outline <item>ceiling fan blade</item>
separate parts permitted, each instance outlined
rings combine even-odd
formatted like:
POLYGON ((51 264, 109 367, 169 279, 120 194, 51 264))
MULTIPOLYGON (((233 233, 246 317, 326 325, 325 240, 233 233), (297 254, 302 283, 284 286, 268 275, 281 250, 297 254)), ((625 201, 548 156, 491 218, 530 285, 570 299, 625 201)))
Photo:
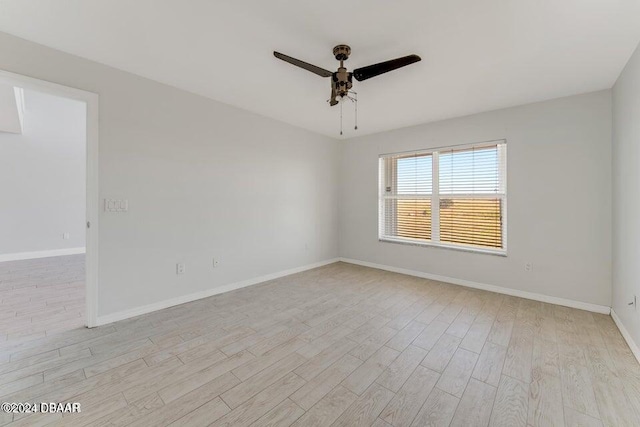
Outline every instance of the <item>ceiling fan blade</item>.
POLYGON ((304 69, 316 74, 322 77, 328 77, 332 76, 332 72, 316 66, 278 52, 274 51, 274 56, 279 59, 304 69))
POLYGON ((353 76, 356 80, 361 81, 380 75, 411 64, 419 61, 422 59, 417 55, 411 55, 387 61, 356 69, 353 72, 353 76))

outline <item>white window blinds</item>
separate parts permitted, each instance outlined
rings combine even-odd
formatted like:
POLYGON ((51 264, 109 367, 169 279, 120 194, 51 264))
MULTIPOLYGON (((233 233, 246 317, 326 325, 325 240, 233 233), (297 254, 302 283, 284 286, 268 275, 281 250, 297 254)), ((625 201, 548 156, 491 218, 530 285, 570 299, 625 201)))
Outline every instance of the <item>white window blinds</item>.
POLYGON ((384 240, 443 246, 472 248, 505 253, 506 209, 506 143, 501 141, 468 146, 447 148, 430 151, 385 155, 380 157, 379 239, 384 240))

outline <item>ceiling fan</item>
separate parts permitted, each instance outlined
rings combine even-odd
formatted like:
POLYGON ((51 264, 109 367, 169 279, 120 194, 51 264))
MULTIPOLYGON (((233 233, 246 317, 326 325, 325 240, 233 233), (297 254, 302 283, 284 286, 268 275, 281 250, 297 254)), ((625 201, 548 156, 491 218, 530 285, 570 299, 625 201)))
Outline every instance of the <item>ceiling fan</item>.
POLYGON ((275 51, 274 52, 275 57, 316 74, 322 77, 331 77, 331 97, 329 101, 330 106, 338 105, 338 100, 347 97, 353 85, 352 78, 354 78, 358 81, 363 81, 371 78, 422 60, 418 55, 411 55, 359 68, 350 72, 344 67, 344 63, 349 57, 352 49, 347 45, 342 44, 334 47, 333 52, 336 60, 340 61, 340 65, 337 71, 333 72, 275 51))

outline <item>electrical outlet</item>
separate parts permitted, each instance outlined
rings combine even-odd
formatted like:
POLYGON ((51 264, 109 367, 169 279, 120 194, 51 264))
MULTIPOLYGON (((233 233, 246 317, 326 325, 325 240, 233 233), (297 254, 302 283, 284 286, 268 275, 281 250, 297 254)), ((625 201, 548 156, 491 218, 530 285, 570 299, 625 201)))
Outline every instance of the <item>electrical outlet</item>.
POLYGON ((63 233, 63 239, 65 240, 69 240, 70 238, 70 233, 66 232, 67 233, 63 233))
POLYGON ((527 262, 526 264, 525 262, 525 266, 524 268, 526 272, 531 272, 533 268, 533 266, 531 262, 527 262))
POLYGON ((213 258, 212 262, 213 268, 214 268, 218 267, 219 263, 219 259, 215 258, 213 258))
POLYGON ((176 273, 177 275, 181 275, 185 273, 185 264, 183 263, 180 263, 176 264, 176 273))

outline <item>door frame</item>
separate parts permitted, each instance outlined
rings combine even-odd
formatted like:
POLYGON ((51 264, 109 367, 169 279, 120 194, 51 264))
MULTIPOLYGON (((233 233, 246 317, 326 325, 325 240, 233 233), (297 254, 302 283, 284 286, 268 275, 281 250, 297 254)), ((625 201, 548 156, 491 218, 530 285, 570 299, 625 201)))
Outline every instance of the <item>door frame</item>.
POLYGON ((99 94, 6 71, 0 69, 0 83, 11 85, 85 102, 86 106, 86 232, 86 278, 85 282, 86 290, 86 319, 87 327, 91 328, 97 326, 98 302, 99 259, 98 254, 100 201, 99 196, 99 165, 98 161, 99 151, 99 133, 98 129, 99 121, 98 109, 99 105, 99 94))

